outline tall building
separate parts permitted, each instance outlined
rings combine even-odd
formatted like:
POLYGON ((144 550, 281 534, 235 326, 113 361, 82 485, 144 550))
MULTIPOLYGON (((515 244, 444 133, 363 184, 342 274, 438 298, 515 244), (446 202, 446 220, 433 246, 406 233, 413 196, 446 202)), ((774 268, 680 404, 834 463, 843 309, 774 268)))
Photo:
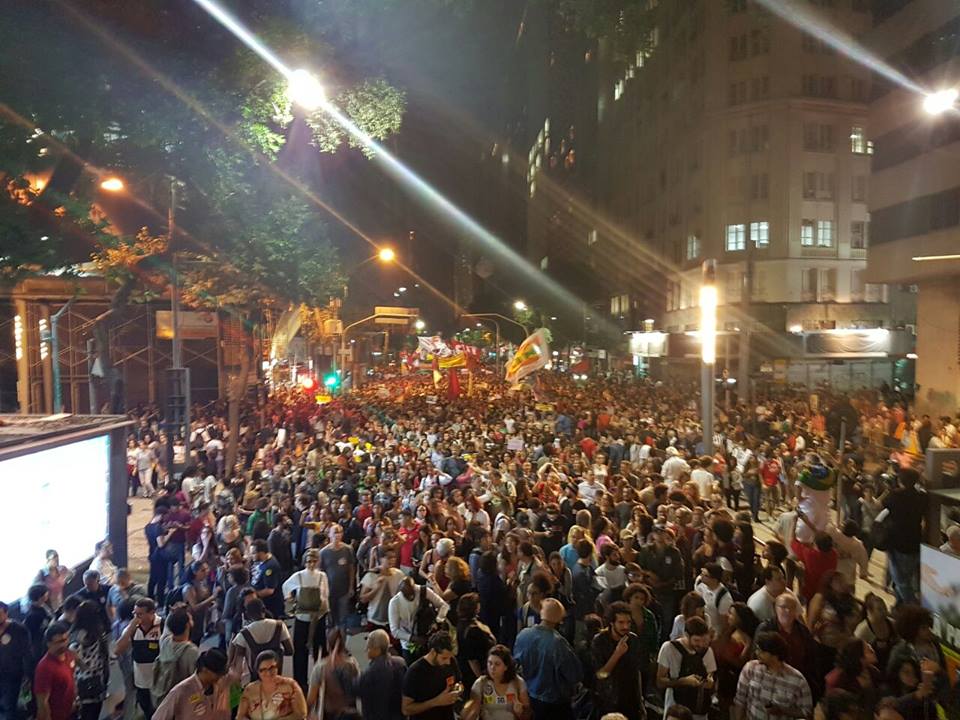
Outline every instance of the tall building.
MULTIPOLYGON (((692 373, 699 352, 692 332, 699 326, 698 292, 703 259, 718 260, 720 363, 733 378, 853 387, 893 382, 898 363, 912 348, 905 327, 913 312, 894 287, 866 282, 866 258, 870 234, 868 193, 872 145, 866 124, 871 73, 818 38, 750 0, 651 0, 640 42, 630 53, 608 41, 599 43, 593 65, 598 84, 591 104, 597 121, 591 196, 595 203, 582 239, 605 286, 606 312, 626 330, 641 330, 647 317, 666 338, 665 344, 641 342, 647 354, 667 356, 653 363, 664 373, 692 373)), ((820 0, 792 3, 828 25, 857 36, 872 26, 867 0, 820 0)))
MULTIPOLYGON (((878 77, 874 84, 874 98, 870 107, 868 124, 876 147, 871 178, 870 210, 874 228, 868 260, 868 279, 874 282, 913 284, 917 290, 917 350, 916 373, 918 410, 932 414, 954 414, 960 407, 960 162, 960 114, 955 107, 935 116, 924 111, 922 94, 888 77, 878 77)), ((960 5, 950 0, 887 0, 881 4, 876 28, 864 39, 867 46, 911 82, 930 91, 955 88, 960 84, 960 5)))

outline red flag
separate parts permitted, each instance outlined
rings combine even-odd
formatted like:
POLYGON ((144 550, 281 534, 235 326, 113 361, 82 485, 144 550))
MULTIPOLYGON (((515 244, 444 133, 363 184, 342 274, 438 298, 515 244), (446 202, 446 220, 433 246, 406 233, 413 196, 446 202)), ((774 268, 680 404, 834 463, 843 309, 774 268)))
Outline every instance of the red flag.
POLYGON ((448 389, 447 396, 449 400, 454 400, 459 397, 460 391, 460 387, 457 369, 450 369, 449 374, 448 389))

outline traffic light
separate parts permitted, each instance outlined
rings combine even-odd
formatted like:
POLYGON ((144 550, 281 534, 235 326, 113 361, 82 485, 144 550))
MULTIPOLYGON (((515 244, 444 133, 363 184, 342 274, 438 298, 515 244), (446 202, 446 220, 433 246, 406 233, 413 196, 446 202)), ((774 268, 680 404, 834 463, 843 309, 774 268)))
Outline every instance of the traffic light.
POLYGON ((305 391, 310 392, 315 389, 316 385, 316 381, 313 377, 308 375, 309 376, 302 376, 300 379, 300 383, 305 391))
POLYGON ((330 389, 334 389, 338 387, 340 383, 340 376, 338 371, 334 371, 327 374, 323 377, 323 383, 325 387, 330 389))

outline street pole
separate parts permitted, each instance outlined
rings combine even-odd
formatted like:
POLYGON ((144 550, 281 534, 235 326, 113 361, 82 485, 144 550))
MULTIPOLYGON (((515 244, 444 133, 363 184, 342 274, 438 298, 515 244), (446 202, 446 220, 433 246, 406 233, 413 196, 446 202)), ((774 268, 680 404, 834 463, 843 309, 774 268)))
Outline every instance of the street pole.
POLYGON ((58 325, 58 321, 61 316, 75 300, 76 296, 74 296, 50 318, 50 344, 52 363, 53 395, 53 413, 58 414, 63 412, 63 403, 59 357, 58 325))
POLYGON ((713 434, 716 346, 717 309, 716 260, 704 260, 702 268, 703 277, 700 292, 700 307, 701 317, 700 326, 701 348, 701 414, 704 450, 705 454, 712 456, 714 451, 713 434))
POLYGON ((88 381, 89 413, 92 415, 99 414, 99 410, 97 402, 97 394, 94 379, 94 375, 93 371, 96 358, 95 340, 92 338, 88 338, 87 343, 88 381))
POLYGON ((176 188, 176 181, 171 178, 170 187, 170 201, 168 209, 168 246, 172 253, 171 302, 172 336, 172 367, 178 370, 182 365, 182 354, 179 325, 180 306, 179 291, 179 281, 177 269, 177 253, 174 247, 176 188))

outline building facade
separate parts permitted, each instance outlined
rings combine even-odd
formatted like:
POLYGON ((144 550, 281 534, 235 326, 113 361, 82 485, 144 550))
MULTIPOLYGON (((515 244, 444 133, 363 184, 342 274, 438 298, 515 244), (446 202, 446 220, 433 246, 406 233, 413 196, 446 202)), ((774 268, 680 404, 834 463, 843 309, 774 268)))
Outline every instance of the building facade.
POLYGON ((887 0, 877 26, 865 39, 866 46, 916 86, 911 88, 887 78, 877 78, 868 123, 876 147, 871 178, 870 207, 874 230, 868 258, 867 280, 879 283, 911 283, 917 290, 917 349, 916 374, 918 411, 936 415, 955 414, 960 406, 960 162, 960 113, 954 108, 935 116, 926 113, 917 86, 932 92, 960 85, 960 5, 949 0, 887 0))
MULTIPOLYGON (((692 372, 697 349, 689 337, 699 326, 698 292, 702 262, 709 257, 718 262, 720 363, 734 377, 815 385, 826 382, 846 388, 894 381, 896 361, 912 350, 905 326, 912 321, 912 303, 895 288, 867 282, 866 261, 870 240, 869 179, 873 148, 867 126, 871 73, 811 32, 811 22, 791 22, 752 0, 651 1, 641 39, 634 53, 601 41, 594 57, 596 138, 591 212, 577 233, 605 287, 605 312, 626 331, 641 330, 647 318, 667 337, 661 371, 692 372)), ((856 36, 871 29, 870 3, 857 0, 826 0, 796 4, 813 20, 856 36)))

